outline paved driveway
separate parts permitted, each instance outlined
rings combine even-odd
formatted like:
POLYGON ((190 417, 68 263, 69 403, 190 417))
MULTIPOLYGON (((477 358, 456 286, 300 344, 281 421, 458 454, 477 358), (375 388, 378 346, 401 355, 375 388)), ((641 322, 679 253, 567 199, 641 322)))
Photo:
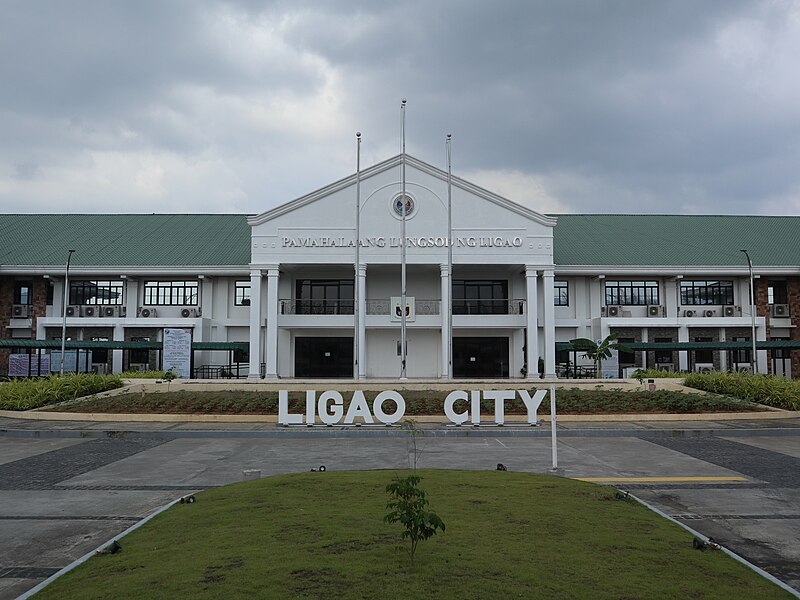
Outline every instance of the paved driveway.
MULTIPOLYGON (((197 490, 241 480, 245 469, 260 469, 262 476, 308 470, 323 464, 329 469, 404 468, 410 464, 409 442, 390 437, 243 437, 236 431, 213 432, 204 437, 171 438, 167 432, 155 437, 144 434, 90 438, 67 437, 75 432, 50 431, 47 438, 0 436, 0 552, 0 598, 13 598, 171 500, 197 490)), ((570 477, 595 478, 612 481, 727 546, 800 590, 800 437, 800 432, 737 431, 729 435, 674 437, 631 428, 626 434, 586 431, 558 438, 559 474, 570 477)), ((515 471, 549 472, 551 465, 551 446, 549 437, 507 436, 486 431, 483 437, 422 437, 418 442, 418 467, 492 469, 500 462, 515 471)))

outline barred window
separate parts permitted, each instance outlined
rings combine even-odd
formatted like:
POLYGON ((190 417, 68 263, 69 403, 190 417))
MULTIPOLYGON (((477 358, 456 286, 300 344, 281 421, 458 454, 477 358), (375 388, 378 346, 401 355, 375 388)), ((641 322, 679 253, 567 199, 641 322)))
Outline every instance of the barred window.
POLYGON ((454 280, 452 284, 452 308, 453 314, 508 314, 508 281, 502 280, 454 280))
POLYGON ((144 305, 177 306, 196 306, 198 303, 198 297, 199 281, 147 281, 144 285, 144 305))
POLYGON ((69 299, 69 305, 119 305, 123 304, 123 280, 75 280, 70 282, 69 299))
POLYGON ((249 280, 235 281, 234 306, 250 306, 251 302, 251 298, 250 294, 251 288, 251 283, 249 280))
POLYGON ((733 281, 729 280, 709 280, 705 281, 681 281, 680 289, 681 305, 732 305, 734 301, 733 292, 733 281))
POLYGON ((569 306, 569 290, 567 281, 562 281, 556 280, 554 283, 554 306, 569 306))
POLYGON ((354 314, 354 279, 337 279, 321 280, 301 279, 296 281, 296 295, 295 306, 296 314, 354 314))
POLYGON ((657 281, 653 281, 635 280, 636 281, 607 281, 605 287, 605 299, 606 305, 659 305, 659 289, 657 281))

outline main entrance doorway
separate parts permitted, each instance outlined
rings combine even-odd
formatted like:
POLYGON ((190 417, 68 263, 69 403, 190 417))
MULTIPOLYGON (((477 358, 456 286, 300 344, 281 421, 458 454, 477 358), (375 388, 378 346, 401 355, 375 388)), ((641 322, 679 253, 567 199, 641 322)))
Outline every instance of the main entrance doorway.
POLYGON ((322 378, 346 378, 353 377, 354 370, 353 359, 353 337, 296 337, 295 342, 295 377, 322 378))
POLYGON ((509 377, 509 339, 505 337, 453 337, 453 377, 498 378, 504 378, 509 377))

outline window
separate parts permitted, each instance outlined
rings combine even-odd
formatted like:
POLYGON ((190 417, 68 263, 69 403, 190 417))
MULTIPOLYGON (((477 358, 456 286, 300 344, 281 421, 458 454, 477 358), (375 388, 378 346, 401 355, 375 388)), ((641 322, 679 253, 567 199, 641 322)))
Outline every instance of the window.
MULTIPOLYGON (((621 365, 634 365, 636 361, 635 358, 635 351, 618 350, 618 363, 621 365)), ((618 337, 617 342, 625 346, 635 342, 635 338, 625 337, 618 337)))
MULTIPOLYGON (((703 364, 709 364, 713 363, 713 349, 699 349, 695 350, 695 362, 703 364)), ((694 341, 697 342, 711 342, 713 341, 711 337, 696 337, 694 341)))
POLYGON ((13 303, 19 305, 28 305, 32 304, 32 282, 15 282, 13 303))
POLYGON ((249 363, 250 357, 249 350, 245 350, 235 349, 233 352, 233 359, 232 359, 234 363, 249 363))
MULTIPOLYGON (((736 364, 749 364, 750 362, 751 348, 745 349, 736 349, 733 354, 733 359, 736 364)), ((749 342, 751 337, 734 337, 732 341, 739 342, 749 342)))
MULTIPOLYGON (((130 364, 149 364, 149 349, 144 349, 136 348, 130 350, 129 359, 130 364)), ((131 337, 132 342, 150 341, 150 337, 131 337)))
POLYGON ((769 281, 768 288, 768 304, 772 305, 775 304, 788 304, 788 293, 786 281, 769 281))
POLYGON ((478 280, 454 280, 452 288, 453 299, 452 297, 453 314, 508 314, 508 281, 478 280))
POLYGON ((235 281, 234 306, 250 306, 251 302, 250 297, 250 290, 251 282, 247 280, 235 281))
POLYGON ((304 279, 296 281, 296 295, 295 308, 296 314, 354 314, 354 283, 352 279, 346 280, 335 279, 325 280, 315 280, 304 279))
MULTIPOLYGON (((673 363, 673 358, 671 350, 655 350, 654 356, 656 364, 669 364, 673 363)), ((655 343, 672 343, 673 339, 669 337, 656 337, 654 340, 655 343)))
POLYGON ((554 283, 554 306, 569 306, 569 290, 567 281, 560 281, 556 280, 554 283))
POLYGON ((659 305, 659 290, 657 281, 646 281, 638 280, 636 281, 607 281, 605 288, 605 297, 606 305, 659 305))
POLYGON ((733 294, 733 282, 729 280, 710 280, 706 281, 681 281, 680 289, 681 305, 732 305, 734 301, 733 294))
POLYGON ((198 297, 199 281, 146 281, 144 287, 144 305, 150 305, 173 306, 196 306, 198 303, 198 297))
MULTIPOLYGON (((108 364, 108 348, 92 348, 92 363, 97 364, 108 364)), ((108 341, 108 337, 92 337, 90 341, 108 341)))
POLYGON ((123 302, 123 281, 119 280, 76 280, 70 281, 69 300, 68 304, 73 305, 121 305, 123 302))

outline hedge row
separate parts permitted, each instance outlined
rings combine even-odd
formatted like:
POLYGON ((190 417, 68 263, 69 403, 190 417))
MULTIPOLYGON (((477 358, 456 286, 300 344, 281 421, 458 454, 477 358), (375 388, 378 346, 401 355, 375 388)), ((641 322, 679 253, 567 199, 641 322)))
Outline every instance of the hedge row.
POLYGON ((719 394, 729 395, 745 400, 787 410, 800 410, 800 381, 774 376, 733 372, 714 372, 710 373, 685 373, 684 384, 689 387, 719 394))
POLYGON ((116 375, 104 375, 79 373, 66 375, 62 377, 55 375, 39 379, 17 379, 0 384, 0 410, 27 410, 121 387, 123 386, 122 379, 116 375))

